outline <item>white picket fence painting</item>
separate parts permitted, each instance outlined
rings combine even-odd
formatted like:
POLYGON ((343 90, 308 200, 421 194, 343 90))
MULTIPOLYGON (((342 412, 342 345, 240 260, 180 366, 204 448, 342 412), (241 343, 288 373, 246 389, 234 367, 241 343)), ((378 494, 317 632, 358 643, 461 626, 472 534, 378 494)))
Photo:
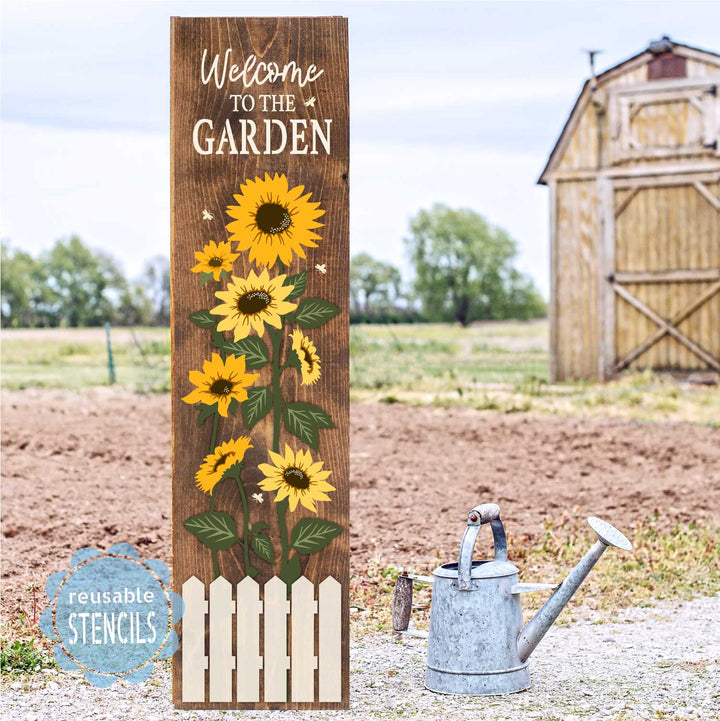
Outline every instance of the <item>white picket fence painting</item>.
POLYGON ((318 673, 318 702, 342 702, 342 603, 341 584, 330 575, 317 586, 317 601, 314 583, 302 575, 294 584, 288 601, 286 584, 275 575, 264 584, 263 601, 260 595, 260 585, 248 576, 236 585, 236 602, 232 598, 232 584, 220 575, 209 585, 209 601, 205 598, 205 584, 193 575, 182 587, 185 610, 182 620, 182 702, 205 702, 206 675, 209 671, 209 702, 259 703, 261 672, 263 673, 263 700, 267 702, 315 702, 315 673, 318 673), (237 647, 233 656, 232 616, 235 616, 237 647), (209 625, 209 650, 206 654, 206 624, 209 625), (315 621, 317 616, 318 647, 315 651, 315 621), (233 670, 235 674, 236 696, 233 700, 233 670), (260 620, 263 616, 262 654, 260 620), (290 619, 290 634, 288 638, 288 615, 290 619))

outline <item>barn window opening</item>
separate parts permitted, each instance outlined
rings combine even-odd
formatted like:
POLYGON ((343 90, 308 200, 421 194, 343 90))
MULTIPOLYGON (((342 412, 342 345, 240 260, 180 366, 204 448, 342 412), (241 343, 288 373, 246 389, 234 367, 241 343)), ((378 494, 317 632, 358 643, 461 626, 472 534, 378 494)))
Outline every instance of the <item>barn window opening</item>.
POLYGON ((647 67, 648 71, 648 80, 652 80, 670 78, 683 78, 687 77, 686 62, 686 58, 675 54, 671 52, 666 52, 655 55, 649 62, 647 67))

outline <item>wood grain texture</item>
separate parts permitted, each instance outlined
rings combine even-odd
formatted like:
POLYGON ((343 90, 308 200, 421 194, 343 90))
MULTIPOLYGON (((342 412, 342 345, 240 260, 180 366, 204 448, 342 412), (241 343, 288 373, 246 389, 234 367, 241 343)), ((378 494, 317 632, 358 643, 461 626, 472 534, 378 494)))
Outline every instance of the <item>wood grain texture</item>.
MULTIPOLYGON (((343 533, 317 554, 301 557, 304 575, 318 583, 331 574, 342 585, 342 700, 334 703, 181 703, 181 657, 176 656, 174 670, 174 703, 181 708, 347 708, 349 704, 348 576, 349 570, 349 476, 348 425, 349 389, 348 294, 349 250, 348 176, 349 147, 347 26, 344 18, 173 18, 171 28, 171 139, 172 227, 173 471, 174 586, 177 591, 193 575, 208 584, 215 577, 210 551, 182 526, 188 517, 208 510, 208 496, 196 488, 193 477, 210 446, 212 419, 197 428, 198 409, 180 400, 194 388, 188 379, 189 370, 200 369, 213 351, 209 332, 187 320, 190 313, 218 305, 213 280, 201 288, 199 276, 190 272, 196 251, 209 241, 228 240, 226 209, 244 181, 269 174, 286 174, 290 187, 303 185, 325 212, 317 248, 308 248, 306 261, 294 256, 287 274, 308 270, 307 297, 319 297, 338 306, 342 312, 321 327, 309 332, 322 360, 323 375, 315 386, 300 386, 298 373, 286 372, 282 378, 283 398, 314 403, 328 412, 337 428, 321 430, 317 454, 333 474, 328 480, 336 487, 331 502, 318 503, 318 516, 342 525, 343 533), (194 124, 201 118, 212 119, 217 130, 229 118, 253 119, 259 127, 264 119, 332 119, 331 152, 305 155, 198 154, 191 143, 194 124), (325 72, 302 88, 289 80, 243 89, 241 81, 218 90, 214 83, 201 83, 200 60, 205 47, 211 57, 232 47, 232 61, 241 67, 252 53, 261 61, 283 64, 293 60, 303 68, 312 63, 325 72), (270 94, 295 95, 294 113, 264 113, 259 100, 252 112, 234 113, 230 94, 270 94), (317 263, 326 265, 327 274, 314 270, 317 263), (213 220, 203 220, 202 210, 212 213, 213 220), (304 105, 314 96, 314 105, 304 105)), ((248 432, 239 413, 220 421, 217 443, 250 434, 254 446, 245 457, 244 484, 254 493, 263 475, 256 466, 267 462, 273 431, 270 415, 248 432)), ((270 524, 269 532, 276 541, 280 536, 273 493, 267 492, 262 503, 251 502, 252 521, 270 524)), ((218 554, 220 573, 234 585, 242 579, 242 549, 238 544, 218 554)), ((233 481, 224 482, 216 494, 216 508, 242 519, 241 502, 233 481)), ((261 271, 242 253, 234 263, 233 275, 245 277, 250 270, 261 271)), ((289 528, 301 518, 316 516, 300 506, 287 515, 289 528)), ((279 569, 260 562, 257 580, 261 585, 279 569)), ((281 448, 287 441, 295 451, 308 448, 281 428, 281 448)), ((265 367, 255 385, 269 385, 270 369, 265 367)), ((285 329, 284 345, 287 349, 289 329, 285 329)), ((276 265, 270 276, 280 273, 276 265)))

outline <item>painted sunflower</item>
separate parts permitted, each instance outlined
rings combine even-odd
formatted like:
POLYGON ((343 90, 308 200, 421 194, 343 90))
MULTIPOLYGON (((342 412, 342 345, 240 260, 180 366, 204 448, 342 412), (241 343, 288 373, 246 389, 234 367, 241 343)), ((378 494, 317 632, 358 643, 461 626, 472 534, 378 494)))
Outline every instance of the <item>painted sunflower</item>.
POLYGON ((284 300, 295 289, 293 285, 284 286, 285 274, 270 279, 267 269, 263 269, 259 276, 251 270, 246 278, 233 276, 225 291, 217 291, 215 295, 224 303, 210 310, 211 314, 227 316, 217 325, 218 331, 233 330, 235 341, 247 337, 253 328, 259 337, 264 334, 266 323, 278 329, 282 325, 281 316, 297 308, 296 304, 284 300))
POLYGON ((314 240, 321 239, 313 230, 324 225, 316 220, 326 212, 318 208, 321 203, 308 201, 312 193, 303 194, 304 185, 289 188, 287 177, 276 173, 273 177, 266 173, 263 181, 257 177, 241 186, 241 194, 233 195, 238 205, 228 205, 226 212, 234 220, 227 225, 227 230, 231 233, 230 240, 238 242, 238 251, 250 250, 249 259, 259 266, 273 267, 278 259, 286 265, 290 264, 294 253, 302 258, 306 257, 304 247, 318 247, 314 240))
POLYGON ((242 461, 247 450, 253 447, 249 437, 240 437, 236 439, 225 442, 215 448, 213 453, 206 456, 195 476, 196 485, 204 492, 211 494, 216 484, 222 479, 224 472, 238 461, 242 461))
POLYGON ((208 405, 217 404, 219 414, 224 417, 228 417, 228 407, 233 399, 242 402, 248 398, 246 388, 254 383, 260 374, 245 373, 245 356, 228 355, 224 362, 219 354, 213 352, 211 360, 205 360, 202 371, 193 370, 189 371, 189 380, 197 387, 181 400, 192 405, 199 402, 208 405))
POLYGON ((311 339, 304 335, 302 331, 298 329, 291 334, 292 344, 292 351, 295 351, 300 361, 301 381, 301 385, 313 385, 320 378, 321 372, 321 363, 315 346, 311 339))
POLYGON ((217 243, 211 240, 199 251, 195 251, 195 257, 198 262, 198 264, 191 268, 191 272, 198 273, 212 274, 215 281, 220 281, 222 271, 230 274, 234 260, 239 257, 239 253, 232 253, 231 243, 228 241, 217 243))
POLYGON ((269 450, 270 457, 274 465, 266 464, 259 464, 258 469, 267 476, 258 484, 263 491, 276 491, 275 503, 288 498, 290 510, 294 511, 299 503, 317 514, 316 501, 331 501, 324 491, 332 491, 337 490, 325 480, 333 472, 322 469, 324 462, 320 461, 314 463, 309 451, 298 450, 296 454, 286 443, 284 456, 269 450))

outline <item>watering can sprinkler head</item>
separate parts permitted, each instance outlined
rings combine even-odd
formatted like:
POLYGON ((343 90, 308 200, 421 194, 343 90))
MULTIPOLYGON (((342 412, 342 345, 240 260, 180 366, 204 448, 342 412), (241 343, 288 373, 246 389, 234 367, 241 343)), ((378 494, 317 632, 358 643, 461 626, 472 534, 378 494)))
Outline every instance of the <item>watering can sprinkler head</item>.
POLYGON ((598 539, 593 546, 585 555, 536 614, 523 629, 518 639, 518 654, 521 661, 526 661, 595 564, 610 545, 628 551, 632 549, 632 544, 622 533, 609 523, 597 517, 588 517, 588 523, 596 534, 598 539))
POLYGON ((397 581, 393 611, 393 630, 415 636, 426 635, 409 629, 413 581, 434 583, 431 607, 427 665, 425 685, 431 690, 443 693, 481 695, 512 693, 530 687, 528 658, 599 558, 609 546, 630 551, 632 547, 625 535, 600 518, 591 517, 587 520, 597 536, 597 541, 561 584, 518 583, 518 568, 508 561, 506 536, 498 505, 487 503, 470 509, 457 563, 444 564, 435 570, 432 577, 403 574, 397 581), (551 597, 524 627, 520 602, 521 593, 554 589, 551 597), (488 523, 493 533, 494 559, 473 561, 474 546, 481 527, 488 523))

